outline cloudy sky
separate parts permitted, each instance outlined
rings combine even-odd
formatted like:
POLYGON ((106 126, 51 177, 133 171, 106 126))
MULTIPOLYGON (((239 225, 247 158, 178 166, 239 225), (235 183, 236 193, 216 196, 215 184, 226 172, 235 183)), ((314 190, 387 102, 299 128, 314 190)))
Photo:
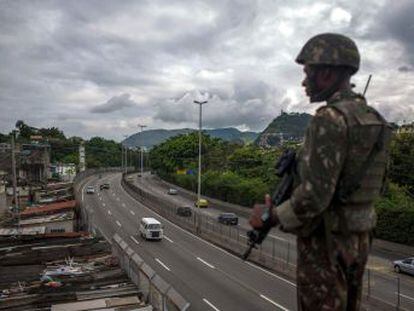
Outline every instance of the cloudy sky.
POLYGON ((36 127, 58 126, 68 135, 82 136, 86 138, 97 135, 120 140, 123 136, 137 131, 137 124, 145 124, 151 129, 166 128, 197 127, 198 109, 192 100, 208 98, 209 103, 203 107, 204 126, 210 128, 234 126, 242 130, 260 131, 282 111, 313 112, 318 106, 309 104, 300 85, 303 78, 302 68, 294 63, 297 53, 309 37, 322 32, 338 32, 351 36, 359 46, 362 57, 362 68, 354 79, 357 91, 361 91, 369 74, 374 74, 367 98, 390 121, 414 120, 414 0, 339 0, 335 1, 277 0, 204 0, 161 1, 153 0, 120 1, 114 0, 53 1, 41 0, 0 0, 0 132, 8 132, 19 118, 36 127))

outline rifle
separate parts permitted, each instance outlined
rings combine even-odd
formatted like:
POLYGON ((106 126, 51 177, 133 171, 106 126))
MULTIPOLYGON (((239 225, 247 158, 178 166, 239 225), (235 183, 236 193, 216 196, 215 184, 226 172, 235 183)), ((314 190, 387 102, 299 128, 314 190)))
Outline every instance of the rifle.
POLYGON ((286 149, 276 164, 276 175, 282 178, 272 196, 272 206, 262 214, 263 226, 259 229, 255 229, 247 231, 248 241, 248 248, 242 256, 242 260, 246 260, 250 254, 253 248, 257 248, 257 245, 261 244, 268 234, 272 227, 271 220, 273 205, 278 206, 289 198, 293 189, 293 174, 296 167, 296 154, 294 150, 290 149, 286 149))

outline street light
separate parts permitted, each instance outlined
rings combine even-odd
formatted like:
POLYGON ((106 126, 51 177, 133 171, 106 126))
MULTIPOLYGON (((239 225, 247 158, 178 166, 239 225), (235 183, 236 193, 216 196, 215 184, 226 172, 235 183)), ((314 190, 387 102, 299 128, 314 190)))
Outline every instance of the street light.
POLYGON ((209 101, 202 101, 202 102, 194 100, 194 103, 199 105, 199 136, 199 141, 198 164, 198 179, 197 198, 197 205, 199 208, 201 193, 201 145, 202 137, 201 133, 202 127, 202 105, 207 103, 209 101))
MULTIPOLYGON (((143 175, 143 147, 145 146, 140 146, 140 152, 141 150, 140 157, 140 166, 141 178, 143 175)), ((141 134, 146 126, 147 127, 146 125, 138 124, 138 127, 142 128, 141 129, 141 134)))
MULTIPOLYGON (((124 163, 125 167, 124 172, 127 173, 128 173, 128 148, 126 145, 124 148, 124 163)), ((130 136, 123 134, 124 138, 128 138, 130 136)), ((121 145, 123 146, 122 142, 121 145)))

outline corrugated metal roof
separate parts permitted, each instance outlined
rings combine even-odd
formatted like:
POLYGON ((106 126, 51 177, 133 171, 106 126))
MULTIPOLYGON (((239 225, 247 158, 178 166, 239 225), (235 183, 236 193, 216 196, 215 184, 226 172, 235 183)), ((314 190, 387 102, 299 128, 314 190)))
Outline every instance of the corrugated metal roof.
POLYGON ((46 223, 60 221, 70 220, 74 219, 74 213, 75 212, 71 211, 70 212, 60 213, 53 214, 40 217, 35 217, 22 220, 20 220, 20 225, 24 226, 25 225, 29 225, 46 223))
POLYGON ((56 212, 66 209, 72 209, 76 207, 76 203, 75 199, 70 201, 66 201, 53 203, 38 207, 34 208, 29 208, 19 214, 22 216, 32 215, 45 213, 57 211, 56 212))
POLYGON ((30 235, 45 234, 46 228, 45 226, 35 226, 37 227, 20 228, 19 232, 16 228, 0 228, 0 236, 22 235, 30 235))

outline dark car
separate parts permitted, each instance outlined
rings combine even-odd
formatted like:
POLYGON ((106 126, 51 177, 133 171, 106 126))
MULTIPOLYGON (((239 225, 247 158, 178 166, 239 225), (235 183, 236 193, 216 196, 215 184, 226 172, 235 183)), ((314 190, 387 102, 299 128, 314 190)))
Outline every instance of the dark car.
POLYGON ((105 183, 100 185, 100 190, 107 189, 108 189, 110 188, 110 184, 109 183, 105 183))
POLYGON ((237 225, 238 223, 238 218, 236 214, 232 213, 223 213, 218 216, 218 222, 227 225, 237 225))
POLYGON ((190 217, 192 216, 192 212, 191 207, 184 206, 182 207, 178 207, 176 211, 176 214, 179 216, 186 217, 190 217))

